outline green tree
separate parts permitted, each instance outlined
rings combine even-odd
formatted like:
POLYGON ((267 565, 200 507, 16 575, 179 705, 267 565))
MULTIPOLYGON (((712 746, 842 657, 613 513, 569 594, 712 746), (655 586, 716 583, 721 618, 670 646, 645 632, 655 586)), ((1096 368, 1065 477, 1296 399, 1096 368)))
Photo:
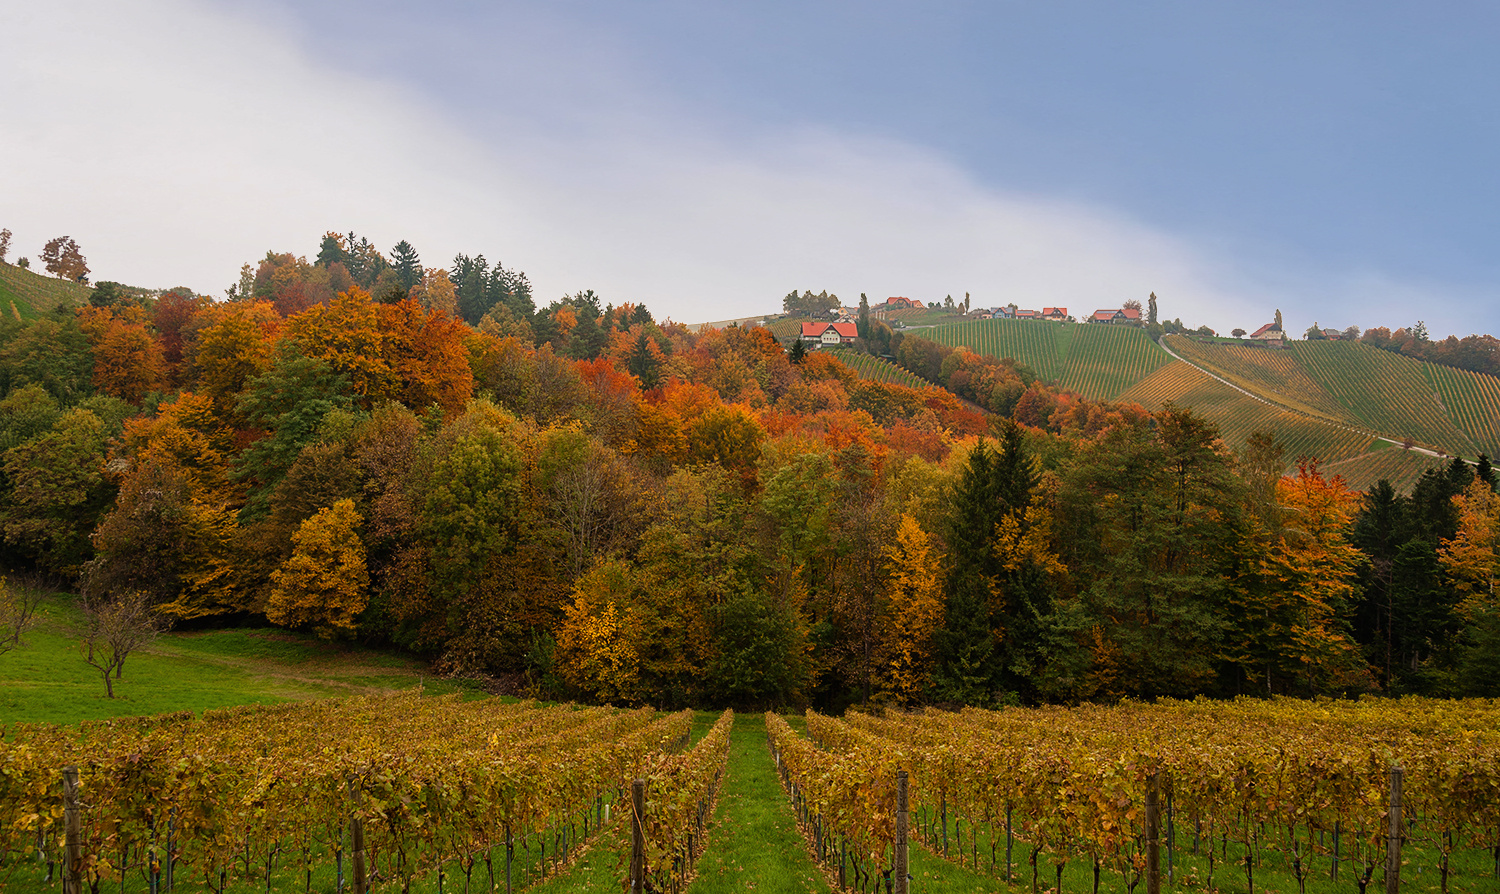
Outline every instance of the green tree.
POLYGON ((9 490, 0 506, 0 524, 7 542, 17 547, 43 570, 71 577, 77 575, 90 554, 89 534, 113 497, 113 489, 104 477, 105 449, 109 433, 104 421, 90 411, 74 408, 61 416, 48 432, 5 451, 2 465, 9 490))
POLYGON ((281 353, 267 372, 250 379, 237 404, 237 409, 251 424, 265 430, 265 436, 249 445, 236 457, 234 476, 251 487, 245 515, 252 518, 264 515, 271 494, 305 445, 314 439, 325 417, 332 411, 353 409, 346 378, 334 372, 326 361, 302 357, 289 350, 281 353))
POLYGON ((859 314, 857 324, 857 333, 859 338, 866 341, 870 340, 870 309, 868 299, 865 293, 860 293, 859 314))
POLYGON ((401 240, 392 249, 392 266, 395 272, 402 291, 402 297, 408 295, 414 287, 422 281, 423 271, 418 254, 412 245, 405 240, 401 240))

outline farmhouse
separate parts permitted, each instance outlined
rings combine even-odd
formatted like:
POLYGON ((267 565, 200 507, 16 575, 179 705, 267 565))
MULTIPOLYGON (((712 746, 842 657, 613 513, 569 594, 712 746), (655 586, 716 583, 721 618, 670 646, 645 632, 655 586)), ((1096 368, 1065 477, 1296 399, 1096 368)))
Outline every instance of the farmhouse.
POLYGON ((852 344, 857 337, 857 327, 855 323, 837 322, 803 322, 801 326, 800 340, 809 347, 815 349, 819 347, 852 344))
POLYGON ((1042 310, 1041 318, 1045 320, 1054 321, 1066 321, 1068 318, 1067 307, 1049 307, 1042 310))
POLYGON ((1088 318, 1088 322, 1134 325, 1140 325, 1141 321, 1139 308, 1121 308, 1119 309, 1103 309, 1097 310, 1088 318))
POLYGON ((1272 323, 1263 325, 1247 337, 1252 340, 1256 340, 1268 345, 1281 346, 1284 341, 1284 333, 1272 323))
POLYGON ((884 306, 888 309, 895 309, 921 307, 921 302, 905 297, 888 297, 884 306))

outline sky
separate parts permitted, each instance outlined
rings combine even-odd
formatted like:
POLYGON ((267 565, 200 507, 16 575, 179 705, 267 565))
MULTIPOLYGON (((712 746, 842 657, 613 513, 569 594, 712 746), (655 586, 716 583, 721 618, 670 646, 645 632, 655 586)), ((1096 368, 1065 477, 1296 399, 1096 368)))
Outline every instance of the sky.
POLYGON ((1486 3, 1180 2, 716 2, 712 0, 409 2, 334 0, 0 0, 7 45, 0 58, 0 223, 14 232, 12 260, 63 234, 78 240, 97 280, 219 295, 268 250, 313 256, 324 231, 357 232, 385 250, 405 238, 430 266, 478 253, 529 275, 539 304, 588 288, 610 303, 645 303, 657 316, 691 323, 775 312, 788 290, 832 291, 846 301, 970 296, 974 306, 1066 306, 1076 316, 1156 293, 1163 316, 1221 330, 1256 328, 1282 309, 1288 329, 1426 325, 1433 334, 1500 333, 1500 53, 1500 6, 1486 3))

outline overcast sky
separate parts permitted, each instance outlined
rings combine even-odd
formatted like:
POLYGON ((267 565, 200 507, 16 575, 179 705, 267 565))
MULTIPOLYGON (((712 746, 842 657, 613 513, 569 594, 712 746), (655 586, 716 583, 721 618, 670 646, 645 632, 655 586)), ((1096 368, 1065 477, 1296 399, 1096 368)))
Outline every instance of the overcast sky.
POLYGON ((540 304, 589 287, 610 302, 645 302, 658 316, 693 322, 774 311, 789 289, 934 299, 971 293, 975 305, 1066 305, 1077 316, 1156 291, 1163 314, 1194 325, 1254 329, 1282 308, 1289 328, 1427 324, 1434 334, 1500 331, 1500 7, 1490 3, 942 2, 618 2, 271 2, 267 0, 0 0, 0 226, 14 230, 13 259, 64 233, 78 239, 97 279, 223 295, 243 264, 274 250, 314 256, 324 230, 358 231, 384 250, 406 238, 430 266, 477 253, 528 273, 540 304))

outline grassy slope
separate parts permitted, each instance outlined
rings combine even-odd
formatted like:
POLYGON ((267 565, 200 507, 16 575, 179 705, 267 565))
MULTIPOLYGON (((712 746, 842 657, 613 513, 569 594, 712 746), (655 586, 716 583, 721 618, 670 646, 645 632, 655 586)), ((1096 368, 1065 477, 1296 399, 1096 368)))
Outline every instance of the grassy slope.
POLYGON ((24 647, 0 656, 0 723, 27 722, 75 723, 84 720, 324 697, 423 686, 435 692, 452 691, 460 684, 431 677, 418 662, 369 650, 320 642, 314 638, 277 630, 236 629, 193 633, 169 633, 127 660, 123 678, 115 684, 116 698, 107 699, 99 672, 85 663, 74 633, 81 618, 72 598, 51 594, 44 603, 38 628, 27 635, 24 647))
POLYGON ((87 303, 91 290, 86 286, 29 271, 12 264, 0 264, 0 313, 15 314, 24 319, 33 319, 50 312, 59 305, 76 306, 87 303))
POLYGON ((1052 381, 1094 400, 1114 399, 1155 370, 1171 362, 1171 357, 1154 344, 1142 329, 1131 327, 999 319, 946 325, 931 330, 930 338, 946 345, 963 345, 979 353, 1000 357, 1010 357, 1032 368, 1043 380, 1052 381))

